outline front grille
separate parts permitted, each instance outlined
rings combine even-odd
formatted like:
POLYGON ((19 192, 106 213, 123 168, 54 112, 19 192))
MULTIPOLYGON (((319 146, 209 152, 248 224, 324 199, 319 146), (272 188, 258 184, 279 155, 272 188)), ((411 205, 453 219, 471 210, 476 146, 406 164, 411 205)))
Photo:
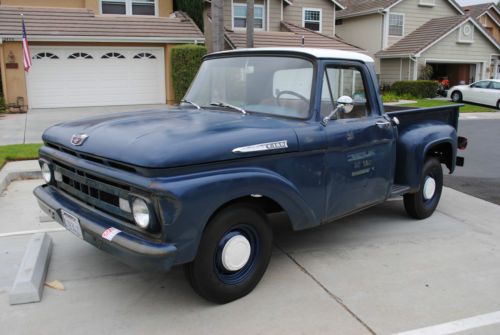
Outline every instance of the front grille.
POLYGON ((128 202, 130 187, 103 179, 91 173, 86 172, 77 168, 69 166, 58 161, 54 161, 54 171, 61 174, 63 180, 55 181, 58 188, 73 196, 86 204, 98 209, 111 215, 129 222, 133 222, 133 218, 132 214, 120 208, 120 197, 128 202))

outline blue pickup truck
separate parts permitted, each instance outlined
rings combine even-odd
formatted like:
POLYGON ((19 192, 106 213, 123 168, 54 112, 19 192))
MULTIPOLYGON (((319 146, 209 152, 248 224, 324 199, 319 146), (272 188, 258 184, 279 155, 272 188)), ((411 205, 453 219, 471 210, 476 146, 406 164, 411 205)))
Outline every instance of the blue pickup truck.
POLYGON ((362 54, 331 50, 299 48, 265 48, 216 53, 206 56, 195 79, 181 104, 174 108, 111 115, 55 125, 43 134, 44 145, 40 150, 40 165, 46 184, 35 189, 34 193, 44 211, 78 237, 131 265, 145 270, 168 271, 173 266, 183 264, 189 281, 196 292, 210 301, 225 303, 239 298, 251 292, 266 271, 273 246, 273 235, 267 214, 285 212, 294 231, 312 228, 381 203, 392 197, 403 196, 405 209, 411 218, 424 219, 432 215, 440 199, 443 183, 442 164, 452 173, 457 165, 463 165, 463 158, 457 156, 457 149, 465 149, 467 139, 457 136, 459 106, 384 111, 372 58, 362 54))

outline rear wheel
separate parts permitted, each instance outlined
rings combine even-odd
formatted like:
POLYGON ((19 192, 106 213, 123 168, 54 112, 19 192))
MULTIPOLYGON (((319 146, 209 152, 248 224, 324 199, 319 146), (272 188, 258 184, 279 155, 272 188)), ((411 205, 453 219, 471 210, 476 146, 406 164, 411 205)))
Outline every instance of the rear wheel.
POLYGON ((498 101, 497 102, 496 106, 497 110, 500 110, 500 100, 498 101))
POLYGON ((451 96, 452 101, 455 102, 461 102, 462 100, 462 96, 461 92, 457 91, 454 91, 451 96))
POLYGON ((226 303, 240 298, 251 292, 261 279, 267 268, 270 259, 272 248, 272 231, 264 214, 256 207, 249 204, 232 206, 225 209, 216 215, 208 224, 203 235, 195 260, 185 266, 186 274, 191 285, 197 293, 208 300, 218 303, 226 303))
POLYGON ((420 188, 418 192, 404 195, 404 205, 407 212, 411 217, 418 219, 425 219, 432 215, 438 204, 441 196, 443 184, 443 174, 441 164, 439 160, 431 156, 424 164, 420 180, 420 188))

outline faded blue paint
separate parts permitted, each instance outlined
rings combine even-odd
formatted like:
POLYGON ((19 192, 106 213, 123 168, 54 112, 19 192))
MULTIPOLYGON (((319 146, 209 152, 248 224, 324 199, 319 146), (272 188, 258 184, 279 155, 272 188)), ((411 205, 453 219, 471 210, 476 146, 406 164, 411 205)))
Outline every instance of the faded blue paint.
MULTIPOLYGON (((90 156, 122 163, 137 170, 136 173, 73 156, 47 145, 40 150, 40 156, 49 162, 53 159, 97 175, 101 178, 128 185, 154 201, 162 222, 161 236, 138 236, 128 246, 136 259, 144 246, 168 249, 168 262, 162 262, 162 269, 193 260, 204 229, 211 216, 222 206, 233 200, 253 194, 259 194, 274 200, 286 211, 295 230, 313 227, 386 200, 390 195, 393 184, 409 185, 413 190, 418 189, 418 182, 425 156, 434 145, 445 142, 451 144, 451 170, 453 170, 456 155, 458 106, 385 113, 380 96, 373 65, 359 62, 328 59, 311 59, 315 67, 315 84, 310 118, 306 120, 297 120, 254 114, 244 115, 236 112, 179 108, 113 115, 62 124, 50 128, 42 135, 45 143, 60 145, 90 156), (372 113, 368 118, 332 120, 325 128, 320 123, 320 96, 324 67, 331 64, 355 65, 365 76, 367 97, 372 113), (233 153, 234 148, 275 141, 287 141, 287 148, 263 152, 233 153), (78 133, 90 135, 82 147, 70 147, 71 136, 78 133), (379 128, 376 121, 388 121, 396 115, 400 120, 402 125, 379 128)), ((64 207, 79 213, 77 204, 51 186, 36 188, 35 193, 41 202, 57 211, 64 207)), ((100 220, 98 212, 86 208, 79 211, 85 222, 92 221, 95 235, 111 225, 124 230, 132 240, 135 233, 117 220, 100 220)), ((122 258, 132 257, 120 249, 115 249, 88 232, 86 240, 122 258)))

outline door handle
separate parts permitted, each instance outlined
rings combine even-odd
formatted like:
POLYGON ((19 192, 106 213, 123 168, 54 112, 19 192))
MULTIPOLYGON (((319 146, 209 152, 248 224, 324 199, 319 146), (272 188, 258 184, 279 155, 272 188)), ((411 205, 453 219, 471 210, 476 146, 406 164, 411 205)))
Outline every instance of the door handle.
POLYGON ((380 121, 376 121, 376 125, 380 128, 385 129, 390 127, 391 126, 391 122, 390 121, 382 120, 378 120, 380 121))

